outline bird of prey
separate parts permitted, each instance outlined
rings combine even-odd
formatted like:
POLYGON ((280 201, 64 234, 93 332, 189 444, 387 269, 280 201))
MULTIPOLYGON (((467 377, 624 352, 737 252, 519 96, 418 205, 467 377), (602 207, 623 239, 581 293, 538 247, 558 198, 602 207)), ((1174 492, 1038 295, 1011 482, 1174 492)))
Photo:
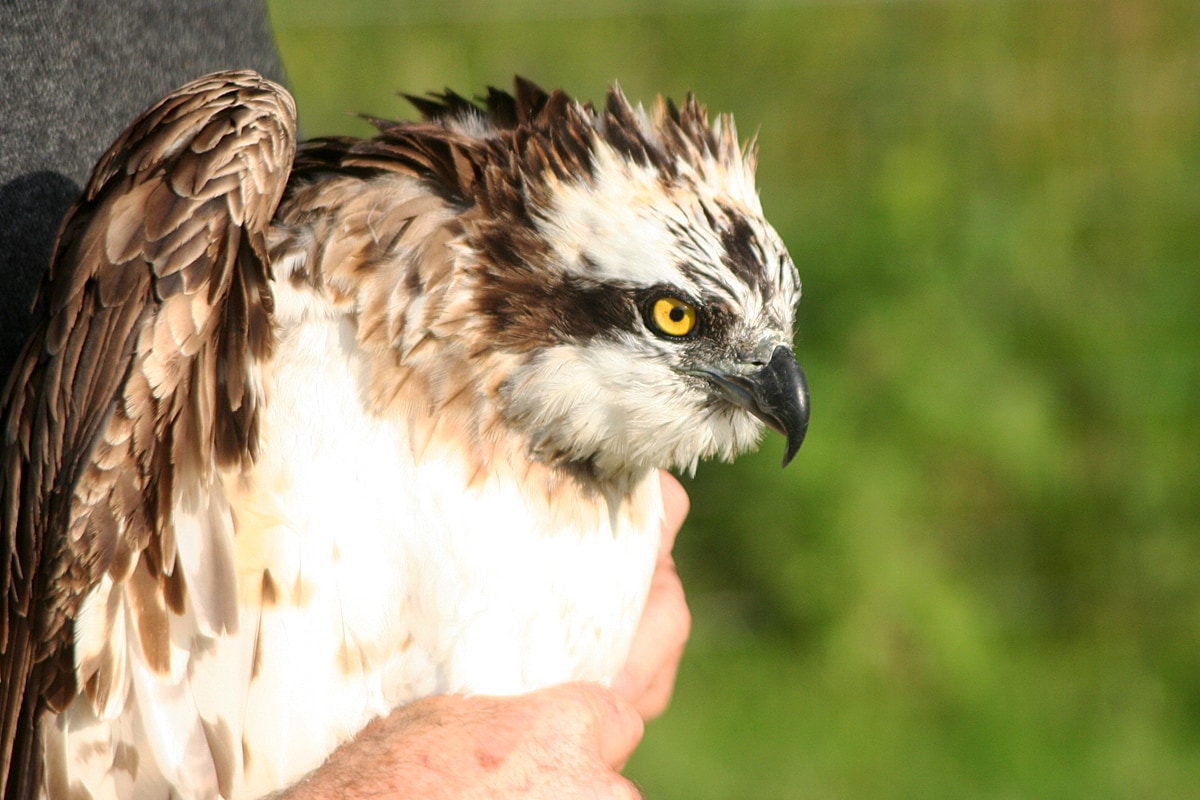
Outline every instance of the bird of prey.
POLYGON ((691 96, 680 106, 660 99, 648 113, 612 88, 600 108, 526 82, 472 102, 452 92, 413 99, 421 122, 375 122, 374 139, 326 138, 296 147, 292 97, 255 73, 227 71, 187 84, 144 113, 107 151, 62 226, 33 332, 4 391, 0 500, 0 706, 6 798, 226 798, 258 796, 291 784, 374 718, 416 698, 440 692, 515 693, 567 680, 608 681, 623 662, 647 595, 662 514, 656 471, 752 448, 765 424, 787 436, 785 465, 800 445, 808 424, 808 389, 790 344, 800 278, 779 237, 764 219, 754 186, 754 148, 739 144, 731 118, 713 119, 691 96))

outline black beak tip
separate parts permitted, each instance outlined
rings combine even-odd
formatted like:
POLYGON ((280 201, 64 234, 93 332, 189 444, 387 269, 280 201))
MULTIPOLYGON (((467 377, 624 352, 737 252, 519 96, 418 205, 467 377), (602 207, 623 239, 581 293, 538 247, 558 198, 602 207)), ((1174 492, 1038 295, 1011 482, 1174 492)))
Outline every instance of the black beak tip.
POLYGON ((785 429, 786 444, 782 467, 786 468, 798 452, 806 436, 809 419, 809 395, 806 378, 802 369, 797 364, 795 369, 794 382, 792 387, 794 394, 790 393, 789 399, 791 407, 787 418, 789 422, 785 429))
POLYGON ((753 400, 752 411, 770 427, 786 437, 787 442, 782 465, 786 467, 795 457, 806 436, 809 420, 809 393, 806 377, 792 351, 784 345, 776 348, 769 363, 754 376, 750 383, 753 400))
POLYGON ((768 363, 749 375, 739 372, 706 373, 722 397, 752 414, 772 429, 785 437, 787 442, 783 460, 784 468, 792 461, 805 439, 809 422, 809 393, 806 377, 790 347, 779 345, 774 351, 768 363))
POLYGON ((802 436, 798 439, 789 436, 786 446, 781 466, 781 468, 786 468, 796 455, 802 442, 802 436))

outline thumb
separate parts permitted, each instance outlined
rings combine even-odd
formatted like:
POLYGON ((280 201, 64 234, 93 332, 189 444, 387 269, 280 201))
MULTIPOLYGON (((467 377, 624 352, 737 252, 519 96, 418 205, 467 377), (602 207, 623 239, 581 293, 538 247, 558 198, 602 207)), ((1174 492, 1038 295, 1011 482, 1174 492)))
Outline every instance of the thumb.
POLYGON ((580 698, 591 710, 592 730, 600 757, 615 770, 621 770, 639 743, 644 732, 644 723, 642 717, 631 705, 610 689, 599 684, 582 683, 576 685, 582 693, 580 698))

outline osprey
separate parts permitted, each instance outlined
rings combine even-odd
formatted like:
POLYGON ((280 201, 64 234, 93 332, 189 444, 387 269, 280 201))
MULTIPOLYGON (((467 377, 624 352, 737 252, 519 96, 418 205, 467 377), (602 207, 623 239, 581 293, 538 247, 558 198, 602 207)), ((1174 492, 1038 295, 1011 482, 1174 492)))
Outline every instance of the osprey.
POLYGON ((4 392, 0 564, 0 706, 7 797, 254 797, 294 783, 372 719, 418 697, 445 692, 516 693, 568 680, 610 680, 624 660, 647 593, 659 536, 658 468, 690 468, 707 455, 728 458, 754 445, 764 422, 787 437, 785 465, 804 438, 808 417, 807 385, 790 347, 800 281, 784 246, 764 219, 754 190, 752 149, 740 147, 730 118, 713 121, 691 96, 681 108, 660 99, 649 114, 612 88, 601 110, 518 79, 512 94, 492 89, 478 105, 451 92, 412 100, 424 117, 415 123, 379 122, 373 139, 328 138, 295 147, 293 101, 283 89, 248 71, 208 75, 172 93, 139 118, 106 153, 63 224, 40 300, 41 315, 4 392))

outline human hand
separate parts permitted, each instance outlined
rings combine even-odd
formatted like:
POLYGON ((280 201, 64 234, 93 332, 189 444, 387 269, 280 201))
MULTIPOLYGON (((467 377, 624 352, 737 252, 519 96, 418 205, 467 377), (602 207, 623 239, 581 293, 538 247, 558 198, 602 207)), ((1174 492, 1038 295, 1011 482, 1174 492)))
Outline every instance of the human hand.
POLYGON ((327 798, 426 798, 430 800, 493 800, 497 798, 521 798, 525 800, 632 800, 641 794, 619 771, 641 738, 644 723, 634 708, 609 689, 594 683, 571 683, 513 697, 462 696, 450 695, 430 697, 413 703, 367 725, 354 740, 336 751, 325 764, 283 795, 286 800, 323 800, 327 798))
POLYGON ((674 540, 689 507, 688 495, 676 479, 660 472, 664 509, 659 551, 646 606, 627 661, 609 689, 594 683, 571 683, 513 697, 437 696, 420 700, 368 725, 355 739, 335 752, 325 764, 283 795, 286 800, 314 800, 337 797, 375 798, 419 796, 433 800, 466 800, 517 797, 530 800, 623 800, 640 796, 633 784, 618 774, 642 737, 643 722, 661 714, 668 704, 690 627, 690 616, 671 554, 674 540))

